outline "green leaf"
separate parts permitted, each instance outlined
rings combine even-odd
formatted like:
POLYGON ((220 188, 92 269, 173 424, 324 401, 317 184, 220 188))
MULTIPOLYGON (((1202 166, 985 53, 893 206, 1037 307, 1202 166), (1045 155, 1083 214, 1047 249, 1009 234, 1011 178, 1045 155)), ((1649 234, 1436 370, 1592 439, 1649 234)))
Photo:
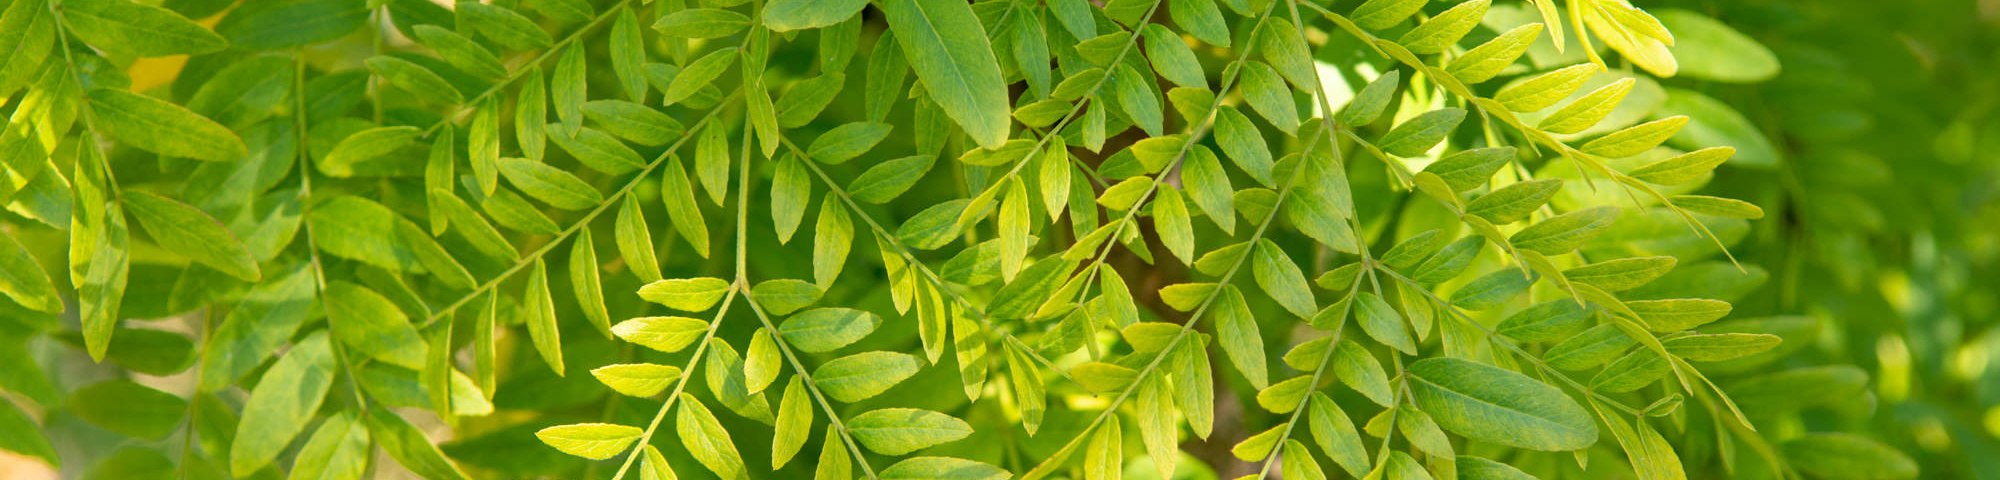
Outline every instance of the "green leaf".
POLYGON ((752 339, 746 351, 746 357, 742 369, 745 379, 747 393, 753 395, 760 394, 773 383, 783 367, 783 361, 776 344, 767 330, 760 329, 752 335, 752 339))
MULTIPOLYGON (((467 136, 467 152, 479 192, 488 195, 493 195, 498 186, 498 175, 497 164, 500 150, 499 107, 497 98, 488 98, 479 105, 473 115, 467 136)), ((536 109, 534 107, 520 107, 516 108, 536 109)))
POLYGON ((1746 333, 1703 334, 1684 336, 1663 340, 1662 344, 1670 353, 1690 361, 1701 362, 1713 362, 1730 360, 1763 353, 1777 347, 1783 342, 1783 338, 1775 335, 1746 333))
POLYGON ((553 304, 548 287, 546 268, 542 259, 537 258, 527 284, 522 307, 529 333, 535 348, 545 362, 559 377, 566 373, 561 348, 561 343, 553 304))
POLYGON ((1537 128, 1553 133, 1570 134, 1581 132, 1595 125, 1609 115, 1633 88, 1638 83, 1635 79, 1627 77, 1603 86, 1579 98, 1544 118, 1537 124, 1537 128))
POLYGON ((920 367, 917 357, 902 353, 882 351, 871 351, 838 358, 824 363, 813 372, 812 378, 816 386, 831 399, 846 403, 858 402, 878 395, 914 375, 920 367))
POLYGON ((1568 97, 1581 87, 1601 69, 1596 63, 1582 63, 1547 72, 1525 80, 1510 84, 1500 89, 1493 98, 1507 108, 1517 112, 1531 112, 1543 110, 1568 97))
POLYGON ((701 402, 688 393, 681 393, 678 399, 679 407, 676 419, 676 431, 689 454, 720 478, 740 478, 744 473, 744 463, 728 432, 701 402))
POLYGON ((336 177, 347 177, 355 175, 355 165, 388 155, 410 144, 418 138, 422 133, 418 128, 407 126, 369 128, 345 137, 317 162, 317 167, 322 173, 336 177))
POLYGON ((1564 270, 1562 275, 1572 282, 1594 285, 1608 292, 1615 292, 1633 289, 1644 285, 1668 273, 1678 263, 1676 258, 1668 256, 1655 256, 1616 259, 1564 270))
POLYGON ((1207 88, 1206 76, 1192 49, 1176 34, 1161 24, 1148 24, 1139 31, 1144 36, 1146 55, 1159 75, 1178 85, 1186 87, 1207 88))
MULTIPOLYGON (((644 160, 634 151, 608 134, 588 127, 580 128, 574 135, 563 132, 561 128, 551 128, 544 130, 539 124, 534 130, 538 132, 550 132, 546 139, 553 140, 556 145, 586 166, 594 170, 609 174, 621 174, 642 168, 645 164, 644 160)), ((550 128, 558 124, 549 124, 550 128)))
POLYGON ((895 199, 923 178, 935 162, 935 157, 927 155, 919 155, 885 161, 870 167, 854 179, 847 187, 848 194, 857 201, 880 204, 895 199))
POLYGON ((569 262, 570 280, 575 291, 579 308, 584 311, 586 319, 608 337, 610 333, 609 315, 604 300, 595 245, 589 229, 582 229, 573 245, 569 262))
POLYGON ((1256 282, 1262 289, 1287 310, 1303 319, 1310 319, 1318 309, 1304 275, 1295 263, 1274 243, 1266 239, 1261 239, 1257 246, 1253 271, 1256 282))
POLYGON ((1510 224, 1526 218, 1547 203, 1562 189, 1563 181, 1555 178, 1545 178, 1516 183, 1493 191, 1477 198, 1465 205, 1465 213, 1472 215, 1476 215, 1496 225, 1510 224))
POLYGON ((809 392, 804 386, 800 376, 793 376, 783 392, 772 441, 772 461, 774 469, 781 467, 791 459, 802 447, 810 433, 814 416, 809 392))
POLYGON ((1466 114, 1465 110, 1457 108, 1444 108, 1423 113, 1398 125, 1378 141, 1376 145, 1386 152, 1403 157, 1412 157, 1421 156, 1438 144, 1461 123, 1466 114))
POLYGON ((1275 186, 1275 180, 1272 174, 1272 157, 1270 149, 1261 132, 1238 110, 1233 106, 1224 106, 1217 111, 1214 125, 1217 144, 1226 155, 1241 169, 1259 182, 1267 186, 1275 186))
POLYGON ((160 439, 176 430, 187 410, 187 401, 175 395, 127 380, 117 379, 92 384, 72 391, 62 404, 71 413, 89 423, 118 434, 144 440, 160 439))
POLYGON ((499 173, 513 185, 529 196, 555 207, 568 210, 582 210, 594 208, 604 200, 596 189, 570 173, 537 161, 517 158, 500 158, 497 165, 499 173))
POLYGON ((1542 23, 1531 23, 1514 28, 1489 41, 1471 49, 1451 61, 1445 68, 1446 72, 1459 81, 1468 84, 1481 83, 1494 77, 1521 56, 1538 37, 1543 27, 1542 23))
POLYGON ((335 376, 337 365, 329 340, 324 333, 317 332, 293 345, 258 381, 246 403, 229 451, 230 470, 235 477, 246 477, 267 465, 281 453, 314 417, 335 376))
POLYGON ((1451 295, 1451 302, 1454 306, 1470 310, 1483 310, 1495 308, 1505 304, 1528 289, 1537 276, 1525 274, 1515 267, 1493 271, 1472 280, 1451 295))
MULTIPOLYGON (((509 72, 496 56, 472 40, 452 30, 433 25, 416 25, 411 27, 419 41, 435 50, 441 58, 455 67, 470 74, 489 79, 505 78, 509 72)), ((540 125, 540 121, 534 123, 540 125)))
POLYGON ((807 148, 807 156, 822 163, 833 164, 840 164, 859 156, 871 149, 889 135, 893 127, 885 123, 862 122, 853 122, 836 127, 817 137, 807 148))
POLYGON ((369 69, 392 84, 426 102, 444 105, 456 105, 464 102, 463 94, 454 86, 436 73, 421 65, 393 56, 379 55, 369 58, 365 62, 369 69))
POLYGON ((27 250, 11 236, 0 237, 0 291, 21 305, 46 313, 61 313, 66 309, 50 278, 27 250))
POLYGON ((638 293, 641 298, 678 310, 693 312, 705 311, 711 308, 731 291, 729 282, 718 278, 708 277, 685 279, 669 279, 652 282, 641 287, 638 293))
POLYGON ((1678 195, 1670 198, 1670 202, 1675 206, 1691 212, 1728 218, 1749 219, 1761 219, 1764 215, 1763 210, 1754 204, 1740 200, 1717 197, 1693 195, 1678 195))
POLYGON ((1454 44, 1468 33, 1484 18, 1490 5, 1490 0, 1467 0, 1431 18, 1403 35, 1396 41, 1412 52, 1419 54, 1438 54, 1454 44))
POLYGON ((605 385, 622 394, 637 397, 650 397, 663 391, 679 378, 682 372, 678 367, 659 365, 646 363, 620 364, 609 365, 591 370, 592 375, 605 385))
POLYGON ((1454 358, 1442 357, 1419 360, 1408 367, 1412 398, 1418 407, 1429 413, 1441 427, 1469 438, 1522 448, 1545 451, 1578 450, 1594 444, 1597 438, 1596 422, 1573 400, 1556 388, 1509 370, 1454 358))
POLYGON ((733 64, 738 56, 738 49, 734 47, 726 47, 709 53, 694 61, 686 64, 663 90, 664 106, 670 106, 688 99, 710 84, 733 64))
POLYGON ((1164 113, 1156 92, 1156 86, 1151 76, 1145 74, 1128 63, 1115 68, 1111 86, 1118 103, 1135 124, 1150 135, 1157 136, 1164 134, 1164 113))
POLYGON ((750 19, 742 14, 731 10, 716 8, 687 8, 663 15, 652 25, 653 29, 668 37, 694 39, 718 38, 732 35, 742 30, 750 24, 750 19))
POLYGON ((1818 477, 1836 480, 1890 480, 1916 478, 1920 472, 1919 465, 1895 448, 1872 439, 1849 433, 1813 433, 1784 442, 1780 447, 1784 458, 1797 468, 1818 477))
POLYGON ((668 216, 677 231, 699 255, 705 258, 709 255, 709 243, 707 226, 702 217, 684 168, 677 157, 669 156, 660 183, 660 196, 666 207, 668 216))
POLYGON ((904 408, 889 408, 865 412, 846 421, 847 427, 856 440, 872 451, 886 455, 899 456, 934 446, 963 439, 973 433, 972 427, 964 421, 946 414, 928 410, 904 408))
POLYGON ((1409 355, 1417 355, 1417 346, 1410 336, 1402 315, 1378 296, 1370 292, 1358 292, 1355 303, 1357 320, 1366 334, 1375 340, 1409 355))
POLYGON ((761 23, 773 31, 784 32, 802 29, 819 28, 835 25, 856 15, 867 4, 867 0, 773 0, 764 6, 761 16, 761 23))
POLYGON ((289 479, 359 480, 364 475, 372 451, 369 432, 352 411, 342 411, 322 423, 301 449, 290 471, 289 479))
POLYGON ((1625 306, 1632 312, 1637 314, 1652 331, 1666 333, 1695 328, 1717 320, 1727 315, 1732 309, 1728 302, 1710 299, 1668 299, 1625 302, 1625 306))
POLYGON ((1232 44, 1229 31, 1220 11, 1212 0, 1170 0, 1169 13, 1174 22, 1205 43, 1221 47, 1228 47, 1232 44))
POLYGON ((412 369, 421 369, 425 362, 427 347, 407 318, 390 300, 367 288, 343 281, 331 281, 326 284, 322 293, 324 305, 334 338, 363 354, 392 364, 412 369))
MULTIPOLYGON (((1191 220, 1179 190, 1169 186, 1164 186, 1156 190, 1157 195, 1152 209, 1154 224, 1154 229, 1158 234, 1162 243, 1173 255, 1184 263, 1190 263, 1194 260, 1195 238, 1191 220)), ((1117 200, 1117 204, 1129 207, 1130 201, 1136 201, 1136 197, 1129 201, 1117 200)))
POLYGON ((923 82, 927 94, 983 148, 998 148, 1009 136, 1009 112, 1006 86, 985 29, 969 4, 950 0, 888 0, 881 6, 887 21, 917 77, 923 82))
POLYGON ((845 211, 833 195, 828 195, 823 200, 816 225, 813 255, 814 283, 823 289, 828 287, 838 278, 853 244, 853 227, 845 211))
POLYGON ((641 317, 620 322, 612 327, 612 332, 621 339, 663 352, 675 352, 685 348, 701 337, 710 327, 708 323, 702 320, 684 317, 641 317))
POLYGON ((1466 191, 1487 183, 1497 171, 1518 155, 1514 147, 1495 147, 1459 151, 1445 156, 1425 168, 1423 172, 1437 175, 1456 192, 1466 191))
POLYGON ((550 46, 553 42, 552 38, 531 20, 509 8, 477 2, 467 2, 454 7, 465 25, 474 29, 487 38, 511 50, 531 50, 550 46))
MULTIPOLYGON (((669 116, 645 105, 621 100, 595 100, 581 103, 577 107, 585 118, 589 119, 605 132, 638 144, 652 146, 664 145, 681 137, 686 128, 669 116)), ((556 104, 559 115, 563 111, 562 88, 556 88, 556 104)))
POLYGON ((639 439, 643 431, 637 427, 600 423, 585 423, 549 427, 535 432, 536 437, 544 443, 564 453, 592 460, 601 460, 608 459, 624 451, 635 441, 639 439))
POLYGON ((970 460, 946 457, 925 456, 904 459, 880 471, 878 478, 885 480, 1005 480, 1012 477, 1009 472, 988 464, 970 460))
POLYGON ((1586 143, 1580 148, 1583 152, 1608 158, 1620 158, 1636 156, 1646 152, 1666 141, 1688 123, 1689 116, 1674 116, 1622 129, 1586 143))
MULTIPOLYGON (((278 4, 262 9, 242 9, 231 14, 228 22, 219 22, 215 30, 227 38, 229 47, 245 50, 278 50, 327 42, 346 36, 367 24, 373 10, 365 4, 344 0, 312 0, 278 4)), ((161 2, 166 6, 173 3, 161 2)))
POLYGON ((1458 476, 1463 479, 1470 480, 1533 480, 1537 478, 1510 465, 1479 457, 1461 455, 1455 458, 1458 476))
POLYGON ((1652 163, 1626 173, 1634 178, 1649 183, 1660 185, 1678 185, 1695 181, 1709 175, 1715 168, 1730 159, 1735 154, 1735 147, 1712 147, 1679 155, 1652 163))
POLYGON ((1522 342, 1545 342, 1558 339, 1584 325, 1588 321, 1587 312, 1576 300, 1565 298, 1545 302, 1523 309, 1508 316, 1496 327, 1496 332, 1522 342))
POLYGON ((1106 418, 1104 424, 1096 429, 1092 434, 1086 454, 1084 467, 1086 480, 1114 480, 1121 477, 1123 469, 1122 447, 1123 441, 1123 431, 1116 415, 1106 418))
POLYGON ((642 281, 653 282, 661 279, 660 273, 648 224, 644 217, 636 195, 625 195, 616 221, 614 233, 620 257, 642 281))
POLYGON ((67 29, 93 46, 107 51, 145 57, 211 53, 227 48, 230 43, 214 32, 168 9, 122 0, 69 0, 61 3, 59 10, 67 29))
POLYGON ((1192 151, 1192 155, 1184 159, 1182 167, 1182 180, 1188 191, 1189 198, 1226 233, 1233 234, 1236 222, 1233 198, 1234 189, 1220 163, 1212 152, 1205 146, 1196 146, 1192 151))
POLYGON ((622 8, 610 34, 610 54, 613 68, 628 99, 637 102, 643 102, 648 89, 646 74, 644 69, 646 57, 646 44, 639 26, 637 17, 632 8, 622 8))
POLYGON ((1224 286, 1222 294, 1215 299, 1215 312, 1219 343, 1231 361, 1252 385, 1260 390, 1269 385, 1264 342, 1255 319, 1252 315, 1240 292, 1232 286, 1224 286))
POLYGON ((1178 445, 1178 431, 1171 398, 1166 390, 1164 378, 1152 377, 1141 382, 1137 387, 1134 410, 1139 423, 1142 441, 1161 478, 1172 478, 1177 463, 1178 445))
POLYGON ((566 22, 582 22, 592 19, 595 11, 586 0, 525 0, 525 4, 533 8, 547 17, 554 20, 566 22))
POLYGON ((1356 429, 1352 422, 1336 403, 1323 393, 1314 392, 1309 404, 1308 425, 1313 438, 1320 448, 1344 470, 1357 478, 1365 477, 1370 470, 1370 461, 1356 429))
POLYGON ((1617 206, 1602 205, 1562 214, 1542 221, 1525 228, 1509 237, 1510 242, 1517 248, 1534 251, 1547 255, 1555 255, 1569 252, 1612 225, 1622 211, 1617 206))
POLYGON ((1340 111, 1338 119, 1342 124, 1353 126, 1369 125, 1375 122, 1394 98, 1401 79, 1400 70, 1391 70, 1370 82, 1358 92, 1340 111))
POLYGON ((182 107, 159 99, 110 88, 91 88, 88 95, 93 119, 97 127, 126 144, 162 155, 220 162, 237 160, 247 155, 247 147, 239 137, 221 125, 182 107))
MULTIPOLYGON (((772 184, 770 200, 774 226, 780 243, 788 243, 795 233, 803 218, 811 198, 811 186, 809 173, 802 160, 793 155, 785 155, 778 163, 772 184)), ((711 198, 720 203, 723 195, 719 193, 712 193, 711 198)), ((710 192, 720 192, 725 191, 718 187, 710 192)))

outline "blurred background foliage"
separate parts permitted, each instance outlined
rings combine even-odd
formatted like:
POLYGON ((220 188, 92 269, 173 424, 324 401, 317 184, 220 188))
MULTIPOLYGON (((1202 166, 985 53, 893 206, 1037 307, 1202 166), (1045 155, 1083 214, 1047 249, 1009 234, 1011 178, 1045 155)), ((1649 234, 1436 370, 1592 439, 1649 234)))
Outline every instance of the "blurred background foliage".
MULTIPOLYGON (((1796 387, 1762 392, 1816 405, 1798 414, 1758 419, 1765 435, 1776 438, 1807 431, 1847 431, 1867 434, 1909 453, 1922 467, 1924 478, 2000 479, 2000 323, 2000 135, 2000 0, 1637 0, 1632 3, 1660 16, 1679 35, 1694 35, 1667 12, 1677 8, 1715 19, 1763 45, 1781 68, 1750 74, 1726 62, 1757 52, 1676 52, 1683 74, 1650 82, 1654 116, 1693 112, 1700 123, 1719 107, 1739 113, 1743 123, 1700 130, 1740 144, 1737 160, 1718 170, 1703 194, 1747 200, 1764 208, 1765 217, 1723 234, 1742 238, 1729 248, 1748 275, 1721 259, 1684 263, 1662 282, 1734 302, 1733 318, 1767 319, 1761 327, 1787 331, 1784 355, 1763 356, 1768 363, 1717 366, 1718 381, 1796 387), (1761 374, 1813 371, 1815 382, 1791 383, 1761 374)), ((468 465, 521 474, 604 475, 542 446, 516 418, 471 419, 444 451, 468 465)), ((604 393, 588 376, 555 377, 540 369, 520 368, 493 400, 500 411, 558 409, 586 404, 604 393)), ((1363 226, 1395 241, 1426 229, 1436 203, 1392 200, 1381 172, 1353 174, 1363 226)), ((100 75, 128 77, 133 91, 195 89, 200 83, 175 80, 224 68, 230 58, 164 57, 101 65, 100 75)), ((38 362, 63 385, 82 385, 112 374, 72 347, 76 339, 0 345, 0 374, 9 362, 38 362)), ((315 69, 352 70, 371 46, 365 33, 309 49, 315 69)), ((56 416, 44 421, 66 452, 113 439, 75 419, 56 416)), ((575 335, 565 346, 576 364, 609 364, 621 347, 594 335, 575 335)), ((1639 250, 1686 252, 1713 248, 1705 244, 1640 243, 1646 238, 1693 237, 1683 228, 1670 232, 1622 231, 1639 250)), ((1558 201, 1580 206, 1615 202, 1621 191, 1574 182, 1558 201)), ((214 28, 230 2, 167 0, 167 5, 214 28)), ((166 285, 144 286, 145 272, 134 269, 134 288, 160 295, 125 306, 167 312, 172 278, 150 278, 166 285)), ((1534 19, 1521 2, 1497 4, 1486 22, 1497 30, 1534 19)), ((886 293, 849 285, 826 295, 856 305, 886 302, 886 293)), ((1583 59, 1576 48, 1564 55, 1538 45, 1527 62, 1538 67, 1568 65, 1583 59)), ((1715 439, 1685 438, 1680 445, 1685 462, 1704 465, 1715 439)), ((911 381, 926 390, 949 391, 957 386, 947 370, 935 369, 911 381)), ((1187 276, 1163 267, 1134 289, 1148 292, 1187 276)), ((775 73, 791 62, 809 62, 810 49, 774 52, 775 73)), ((18 239, 38 253, 67 239, 51 234, 18 239)), ((1352 65, 1338 48, 1325 48, 1319 60, 1352 65)), ((606 289, 629 292, 638 285, 622 276, 606 289)), ((33 474, 23 467, 0 466, 0 477, 33 474)), ((1552 161, 1542 173, 1578 178, 1552 161)), ((2 300, 0 315, 29 315, 2 300)), ((1245 424, 1271 423, 1250 408, 1245 424)), ((156 172, 135 172, 126 182, 143 183, 156 172)), ((137 473, 95 471, 88 475, 108 478, 137 473)), ((147 457, 119 465, 160 466, 147 457)), ((391 110, 390 115, 431 115, 418 110, 391 110)), ((700 264, 686 255, 662 263, 700 264)), ((1061 432, 1065 418, 1050 418, 1051 429, 1061 432)), ((881 344, 908 342, 908 338, 876 338, 881 344)), ((1209 446, 1225 452, 1232 441, 1209 446)))

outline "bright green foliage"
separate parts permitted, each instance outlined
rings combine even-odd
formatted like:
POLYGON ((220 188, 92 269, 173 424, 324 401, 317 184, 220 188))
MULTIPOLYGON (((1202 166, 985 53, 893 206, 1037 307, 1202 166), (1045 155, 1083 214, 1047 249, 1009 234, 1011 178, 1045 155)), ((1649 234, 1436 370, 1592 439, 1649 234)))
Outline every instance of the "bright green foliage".
POLYGON ((358 478, 370 474, 431 478, 1202 479, 1941 478, 1992 470, 1992 337, 1997 147, 1989 9, 1904 2, 1739 2, 1591 0, 877 0, 0 0, 0 407, 0 462, 42 463, 69 478, 358 478))

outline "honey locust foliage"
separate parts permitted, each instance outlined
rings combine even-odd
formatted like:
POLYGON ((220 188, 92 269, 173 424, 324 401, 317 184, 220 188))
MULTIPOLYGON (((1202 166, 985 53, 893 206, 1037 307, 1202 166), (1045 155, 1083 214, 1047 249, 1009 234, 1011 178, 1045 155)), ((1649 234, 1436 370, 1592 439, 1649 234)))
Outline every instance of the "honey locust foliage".
POLYGON ((1312 1, 1306 0, 541 0, 444 3, 425 0, 6 0, 0 30, 1 93, 11 114, 1 139, 1 281, 9 345, 0 351, 0 448, 89 473, 165 469, 222 477, 350 479, 400 468, 429 480, 475 477, 933 479, 1351 477, 1384 478, 1914 478, 1918 467, 1888 443, 1799 422, 1801 409, 1861 396, 1869 378, 1854 367, 1766 368, 1822 328, 1814 317, 1737 315, 1731 307, 1767 275, 1729 255, 1764 212, 1757 204, 1704 191, 1718 169, 1764 178, 1785 159, 1733 106, 1682 85, 1764 82, 1781 69, 1771 51, 1727 25, 1689 9, 1637 9, 1623 0, 1312 1), (79 378, 49 361, 81 355, 102 366, 79 378))

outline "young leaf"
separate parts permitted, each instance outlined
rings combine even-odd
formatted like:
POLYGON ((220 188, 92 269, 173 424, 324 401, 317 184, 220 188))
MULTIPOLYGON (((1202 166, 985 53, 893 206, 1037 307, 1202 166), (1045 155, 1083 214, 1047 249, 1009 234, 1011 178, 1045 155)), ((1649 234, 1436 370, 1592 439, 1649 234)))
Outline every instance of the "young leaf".
POLYGON ((596 423, 585 423, 548 427, 536 432, 536 437, 546 444, 568 454, 592 460, 601 460, 608 459, 624 451, 642 435, 642 430, 636 427, 612 424, 596 423))
POLYGON ((726 295, 731 293, 731 285, 726 280, 710 277, 699 277, 687 279, 669 279, 652 282, 640 288, 638 292, 639 296, 651 302, 656 303, 678 310, 693 312, 698 312, 710 309, 726 295))
POLYGON ((686 317, 641 317, 620 322, 612 327, 613 334, 624 340, 663 352, 675 352, 685 348, 699 338, 710 328, 708 322, 686 317))
POLYGON ((663 391, 681 375, 681 369, 677 367, 643 363, 637 364, 619 364, 609 365, 591 370, 592 375, 605 385, 622 394, 637 397, 650 397, 663 391))

